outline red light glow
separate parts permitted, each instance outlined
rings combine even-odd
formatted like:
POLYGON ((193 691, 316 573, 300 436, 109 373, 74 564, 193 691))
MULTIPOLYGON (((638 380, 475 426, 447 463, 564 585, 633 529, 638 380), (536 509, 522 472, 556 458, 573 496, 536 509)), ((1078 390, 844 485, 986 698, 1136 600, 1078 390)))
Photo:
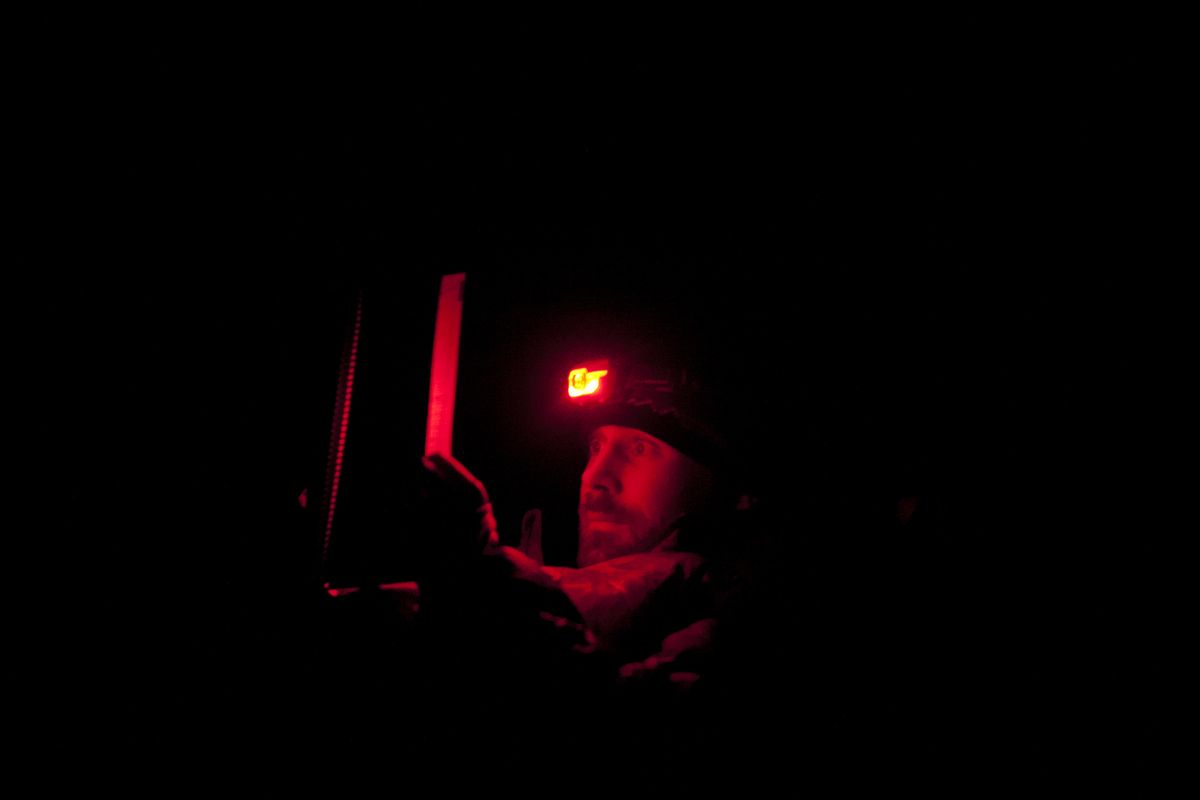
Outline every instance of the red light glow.
POLYGON ((574 398, 597 393, 600 388, 601 378, 608 374, 608 370, 590 370, 584 366, 570 371, 568 378, 568 396, 574 398))

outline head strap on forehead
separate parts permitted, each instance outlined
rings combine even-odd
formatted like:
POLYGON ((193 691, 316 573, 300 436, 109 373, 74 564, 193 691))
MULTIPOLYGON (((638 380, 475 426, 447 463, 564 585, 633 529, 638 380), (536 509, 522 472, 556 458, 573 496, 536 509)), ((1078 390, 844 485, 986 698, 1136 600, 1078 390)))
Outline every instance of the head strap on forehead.
POLYGON ((727 446, 712 422, 716 412, 711 396, 697 380, 684 369, 616 359, 599 359, 572 370, 574 385, 581 388, 590 387, 589 377, 597 374, 596 385, 591 392, 576 394, 572 398, 580 408, 582 420, 589 431, 603 425, 617 425, 641 430, 665 442, 696 461, 715 470, 724 467, 727 446))

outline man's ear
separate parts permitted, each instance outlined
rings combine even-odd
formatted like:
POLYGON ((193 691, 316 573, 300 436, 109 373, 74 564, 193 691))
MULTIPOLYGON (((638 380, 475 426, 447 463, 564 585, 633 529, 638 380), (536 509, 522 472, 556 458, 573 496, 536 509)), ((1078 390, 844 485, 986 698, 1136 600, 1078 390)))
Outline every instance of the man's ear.
POLYGON ((713 471, 707 467, 690 459, 687 459, 686 496, 688 505, 693 509, 707 506, 719 490, 719 484, 713 471))

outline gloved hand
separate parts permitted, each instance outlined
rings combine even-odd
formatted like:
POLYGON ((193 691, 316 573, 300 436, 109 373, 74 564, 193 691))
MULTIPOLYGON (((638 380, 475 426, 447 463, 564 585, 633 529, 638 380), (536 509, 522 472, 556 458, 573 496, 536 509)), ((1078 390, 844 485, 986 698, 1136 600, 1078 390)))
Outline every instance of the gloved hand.
POLYGON ((420 486, 421 515, 427 529, 420 532, 419 548, 426 571, 449 568, 480 555, 486 548, 499 546, 499 537, 490 499, 483 483, 458 461, 448 454, 434 453, 422 459, 423 467, 420 486))
POLYGON ((697 621, 669 635, 663 640, 660 651, 644 660, 625 664, 619 670, 620 678, 624 681, 650 682, 655 681, 669 682, 678 692, 688 691, 700 680, 704 668, 711 659, 714 634, 718 625, 716 618, 706 618, 697 621))

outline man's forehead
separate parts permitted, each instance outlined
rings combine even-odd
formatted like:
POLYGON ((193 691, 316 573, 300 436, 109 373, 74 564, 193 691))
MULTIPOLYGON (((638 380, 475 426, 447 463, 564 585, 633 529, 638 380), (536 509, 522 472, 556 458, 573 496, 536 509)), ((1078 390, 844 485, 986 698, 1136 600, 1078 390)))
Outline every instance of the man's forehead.
POLYGON ((589 434, 589 438, 593 439, 599 436, 608 439, 622 440, 629 439, 646 439, 672 452, 679 452, 676 448, 655 436, 640 429, 624 426, 607 424, 598 426, 592 429, 589 434))

